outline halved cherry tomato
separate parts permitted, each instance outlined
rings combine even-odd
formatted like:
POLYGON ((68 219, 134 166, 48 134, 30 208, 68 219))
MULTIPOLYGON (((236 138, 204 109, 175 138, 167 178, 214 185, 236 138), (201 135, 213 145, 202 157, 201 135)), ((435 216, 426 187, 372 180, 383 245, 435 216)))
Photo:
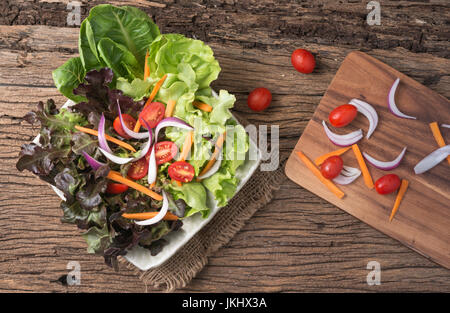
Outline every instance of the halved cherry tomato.
POLYGON ((176 156, 178 152, 178 148, 175 143, 168 141, 164 141, 162 142, 158 142, 156 145, 155 150, 156 164, 159 165, 163 164, 171 160, 176 156))
POLYGON ((297 49, 292 53, 291 58, 291 62, 295 69, 300 72, 306 74, 311 73, 314 69, 316 64, 314 56, 308 51, 303 49, 297 49))
MULTIPOLYGON (((126 139, 131 139, 131 137, 126 134, 120 122, 120 118, 118 117, 116 117, 113 124, 114 130, 122 137, 126 139)), ((127 114, 122 114, 122 117, 124 122, 126 126, 127 127, 132 130, 134 127, 136 123, 136 120, 131 116, 127 114)))
POLYGON ((152 102, 146 107, 142 111, 139 116, 140 123, 145 127, 145 123, 142 121, 144 120, 148 123, 151 128, 155 128, 160 121, 164 118, 165 111, 165 107, 163 103, 157 102, 152 102))
POLYGON ((185 183, 189 182, 193 179, 195 174, 195 170, 193 166, 190 164, 184 161, 178 161, 171 164, 168 169, 168 173, 171 178, 177 181, 183 182, 185 183))
POLYGON ((130 167, 127 173, 128 177, 134 180, 138 180, 141 179, 146 176, 146 175, 148 171, 148 163, 147 158, 143 157, 137 161, 133 162, 130 167))
POLYGON ((395 174, 388 174, 380 178, 375 182, 375 186, 376 190, 379 194, 388 194, 393 192, 397 190, 399 187, 401 183, 400 178, 395 174))
POLYGON ((128 190, 129 187, 128 186, 123 184, 115 183, 109 182, 111 183, 108 183, 106 192, 110 194, 120 194, 128 190))
POLYGON ((354 106, 350 104, 346 104, 339 106, 330 112, 329 116, 329 120, 331 124, 335 127, 343 127, 347 125, 353 121, 357 114, 357 108, 354 106))
POLYGON ((328 179, 332 179, 338 176, 342 170, 343 168, 343 161, 341 157, 339 156, 332 156, 328 158, 322 163, 322 164, 320 169, 323 176, 328 179))
POLYGON ((248 107, 254 111, 261 111, 265 109, 270 105, 272 98, 271 92, 268 89, 261 87, 253 90, 249 95, 247 101, 248 107))

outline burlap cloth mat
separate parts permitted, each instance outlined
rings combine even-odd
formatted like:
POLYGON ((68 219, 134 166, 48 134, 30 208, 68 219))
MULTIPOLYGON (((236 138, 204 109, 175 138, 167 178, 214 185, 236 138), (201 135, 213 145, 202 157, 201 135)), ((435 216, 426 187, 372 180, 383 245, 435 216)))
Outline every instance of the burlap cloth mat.
MULTIPOLYGON (((279 187, 281 182, 285 177, 283 170, 285 160, 280 160, 280 164, 277 170, 263 172, 258 168, 236 196, 231 199, 226 207, 221 208, 209 223, 203 227, 200 231, 168 260, 158 267, 146 271, 142 271, 138 269, 124 258, 120 257, 119 260, 121 265, 134 271, 145 285, 147 293, 149 286, 156 289, 162 289, 167 292, 184 287, 200 272, 207 263, 210 256, 221 247, 229 242, 257 210, 263 207, 271 201, 273 194, 279 187)), ((237 116, 243 125, 247 124, 243 118, 237 116)), ((271 151, 275 154, 279 151, 271 151)))

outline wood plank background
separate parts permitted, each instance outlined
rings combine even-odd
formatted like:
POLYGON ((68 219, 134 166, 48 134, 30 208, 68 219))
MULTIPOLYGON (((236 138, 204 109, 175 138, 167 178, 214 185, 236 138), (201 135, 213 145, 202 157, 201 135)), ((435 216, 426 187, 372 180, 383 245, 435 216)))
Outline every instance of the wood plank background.
MULTIPOLYGON (((266 124, 280 124, 280 150, 286 156, 293 148, 343 59, 351 51, 361 49, 448 98, 450 94, 450 27, 448 23, 450 4, 445 0, 415 1, 381 1, 381 26, 368 26, 365 21, 367 1, 237 1, 194 0, 162 1, 129 0, 108 3, 136 5, 150 14, 164 32, 177 32, 203 40, 212 46, 223 70, 214 87, 227 89, 238 97, 235 110, 257 125, 266 124), (290 66, 290 53, 299 46, 314 51, 318 65, 313 75, 301 75, 290 66), (245 104, 248 91, 260 86, 268 87, 273 93, 273 103, 266 112, 252 113, 245 104)), ((77 52, 78 29, 66 26, 66 1, 47 0, 43 1, 7 0, 0 3, 0 206, 0 291, 85 292, 144 291, 144 286, 130 270, 116 273, 104 265, 101 257, 86 254, 85 245, 75 226, 60 224, 59 202, 52 190, 28 173, 18 173, 15 164, 20 145, 32 139, 37 131, 20 120, 40 100, 52 97, 61 105, 64 101, 53 86, 51 71, 77 52), (74 287, 63 286, 57 280, 65 273, 68 261, 81 262, 82 285, 74 287)), ((412 291, 450 291, 450 272, 375 230, 295 184, 286 178, 272 203, 259 211, 231 242, 211 257, 207 266, 183 291, 216 292, 368 291, 383 292, 412 291), (367 263, 373 259, 381 264, 381 286, 367 286, 367 263)), ((82 14, 84 18, 90 7, 103 1, 83 1, 82 14)))

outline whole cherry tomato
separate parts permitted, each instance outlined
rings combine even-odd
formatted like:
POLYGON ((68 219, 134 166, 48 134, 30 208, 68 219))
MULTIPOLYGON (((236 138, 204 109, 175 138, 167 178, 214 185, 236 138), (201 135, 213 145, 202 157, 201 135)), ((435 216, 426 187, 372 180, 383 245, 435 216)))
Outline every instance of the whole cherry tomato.
POLYGON ((350 104, 345 104, 340 106, 339 106, 330 112, 329 116, 329 120, 332 125, 337 128, 346 126, 354 120, 357 114, 357 108, 354 106, 350 104))
POLYGON ((295 69, 300 72, 306 74, 311 73, 314 69, 316 64, 314 56, 308 51, 304 49, 297 49, 292 53, 291 58, 291 62, 295 69))
POLYGON ((328 179, 332 179, 338 176, 341 172, 343 168, 343 161, 341 157, 339 156, 332 156, 328 158, 321 164, 321 165, 320 169, 323 176, 328 179))
MULTIPOLYGON (((131 139, 131 137, 126 134, 121 124, 119 116, 118 118, 117 116, 113 123, 114 130, 115 130, 117 134, 126 139, 131 139)), ((122 116, 125 126, 129 129, 133 130, 134 127, 136 123, 136 120, 131 116, 127 114, 122 114, 122 116)))
POLYGON ((270 105, 272 98, 272 96, 269 90, 265 88, 261 87, 253 90, 249 95, 247 101, 248 107, 254 111, 261 111, 265 109, 270 105))
POLYGON ((376 181, 375 184, 376 191, 380 194, 388 194, 393 192, 397 190, 399 187, 401 183, 400 178, 395 174, 388 174, 384 176, 383 176, 376 181))

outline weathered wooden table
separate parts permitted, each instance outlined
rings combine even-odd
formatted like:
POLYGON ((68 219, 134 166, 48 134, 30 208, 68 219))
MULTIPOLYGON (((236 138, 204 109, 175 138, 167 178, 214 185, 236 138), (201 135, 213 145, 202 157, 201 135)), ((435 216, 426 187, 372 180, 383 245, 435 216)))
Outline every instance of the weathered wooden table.
MULTIPOLYGON (((161 1, 129 0, 108 3, 136 5, 149 13, 164 32, 177 32, 203 40, 212 46, 223 70, 215 85, 217 89, 224 88, 237 95, 236 110, 255 124, 280 124, 281 153, 286 156, 294 146, 344 57, 352 50, 362 50, 403 72, 446 97, 450 96, 450 33, 449 20, 450 4, 447 0, 413 1, 381 1, 381 25, 369 26, 366 21, 368 1, 277 1, 263 0, 245 1, 173 0, 161 1), (315 52, 318 65, 313 75, 301 75, 290 65, 290 53, 299 46, 315 52), (273 104, 264 113, 253 113, 246 106, 246 95, 257 86, 267 86, 273 93, 273 104)), ((38 101, 52 97, 61 105, 64 99, 53 86, 51 71, 77 52, 78 29, 66 25, 68 0, 7 0, 0 3, 0 206, 0 291, 117 292, 141 292, 145 287, 131 271, 115 272, 104 265, 101 257, 87 254, 85 244, 74 225, 61 224, 58 198, 49 187, 28 173, 19 173, 14 167, 21 143, 31 140, 38 132, 20 120, 22 116, 35 106, 38 101), (81 285, 74 287, 63 286, 56 280, 68 271, 65 267, 69 261, 79 261, 81 265, 81 285)), ((210 258, 209 263, 184 291, 218 292, 363 291, 450 291, 450 271, 439 266, 368 226, 286 179, 270 204, 257 212, 245 227, 223 248, 210 258), (378 261, 381 266, 381 285, 369 286, 366 281, 368 261, 378 261)), ((83 1, 82 17, 86 16, 89 8, 104 1, 83 1)))

